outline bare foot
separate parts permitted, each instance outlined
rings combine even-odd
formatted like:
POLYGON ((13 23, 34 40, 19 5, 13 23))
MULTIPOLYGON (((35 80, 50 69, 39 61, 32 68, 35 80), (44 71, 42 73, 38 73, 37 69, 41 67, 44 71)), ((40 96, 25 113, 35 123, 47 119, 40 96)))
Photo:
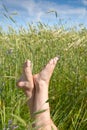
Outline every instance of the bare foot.
POLYGON ((34 86, 33 82, 33 78, 31 70, 31 61, 27 60, 24 64, 23 71, 23 73, 19 80, 18 79, 17 86, 20 88, 22 88, 27 96, 27 97, 31 98, 32 97, 32 93, 34 86))
POLYGON ((34 76, 35 91, 34 104, 33 102, 34 106, 33 109, 33 113, 36 113, 40 111, 45 111, 43 112, 35 115, 35 119, 37 120, 35 126, 43 125, 49 127, 49 130, 51 130, 51 126, 52 122, 50 116, 50 110, 49 103, 45 101, 49 100, 48 99, 48 88, 50 80, 51 77, 53 72, 58 60, 60 59, 58 57, 54 57, 56 58, 51 59, 41 72, 35 75, 34 76))
POLYGON ((43 68, 41 72, 35 75, 34 76, 34 82, 35 86, 39 86, 37 85, 41 83, 42 84, 43 83, 48 86, 50 81, 50 79, 54 70, 55 66, 56 66, 57 62, 59 59, 58 57, 55 57, 49 61, 47 65, 43 68))

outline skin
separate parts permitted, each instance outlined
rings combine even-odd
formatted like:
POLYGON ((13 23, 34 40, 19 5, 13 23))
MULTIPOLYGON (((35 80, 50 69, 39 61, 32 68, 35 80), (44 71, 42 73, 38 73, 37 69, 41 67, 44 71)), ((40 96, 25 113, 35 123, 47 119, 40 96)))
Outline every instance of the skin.
POLYGON ((57 62, 59 59, 58 57, 54 57, 54 58, 50 60, 46 66, 38 73, 34 75, 32 75, 31 64, 31 63, 28 59, 25 63, 23 69, 23 73, 19 80, 18 79, 17 86, 20 88, 22 88, 28 98, 29 98, 28 105, 30 109, 31 117, 33 117, 35 120, 35 125, 34 123, 33 127, 40 127, 36 129, 39 130, 52 130, 53 127, 54 130, 58 130, 57 127, 56 127, 51 119, 50 115, 50 111, 49 102, 45 102, 48 100, 48 91, 50 79, 53 73, 55 67, 57 63, 57 62), (38 114, 34 114, 39 111, 45 111, 43 112, 38 114))

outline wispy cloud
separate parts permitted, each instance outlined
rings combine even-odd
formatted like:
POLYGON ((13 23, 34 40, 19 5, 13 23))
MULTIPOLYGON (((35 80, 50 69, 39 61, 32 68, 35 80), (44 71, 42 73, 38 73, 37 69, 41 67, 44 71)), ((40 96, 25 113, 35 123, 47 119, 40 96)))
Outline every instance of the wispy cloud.
MULTIPOLYGON (((85 18, 87 15, 87 11, 85 7, 84 6, 80 7, 75 7, 69 4, 70 5, 66 4, 59 4, 51 1, 47 1, 43 0, 45 1, 39 0, 40 1, 30 0, 14 0, 16 1, 9 0, 5 0, 6 2, 6 4, 10 11, 17 11, 23 20, 39 21, 43 20, 42 21, 44 20, 42 19, 46 20, 49 19, 53 20, 55 19, 55 15, 50 14, 46 14, 46 12, 52 10, 57 11, 58 15, 59 15, 65 18, 66 17, 77 17, 77 19, 80 18, 85 18)), ((83 4, 86 5, 87 5, 87 0, 82 0, 83 4)))
POLYGON ((82 2, 86 7, 87 5, 87 0, 82 0, 82 2))
MULTIPOLYGON (((51 2, 43 1, 35 2, 34 0, 30 0, 29 2, 26 0, 21 4, 22 7, 28 11, 29 15, 35 15, 33 14, 39 15, 37 14, 41 12, 42 15, 46 12, 50 10, 54 10, 58 12, 60 14, 65 14, 69 15, 70 13, 70 15, 75 14, 73 15, 77 14, 75 15, 81 15, 79 14, 84 15, 82 14, 87 13, 85 7, 81 7, 80 9, 80 7, 76 8, 68 5, 64 5, 56 4, 55 2, 51 2)), ((85 1, 87 0, 83 0, 85 1)))

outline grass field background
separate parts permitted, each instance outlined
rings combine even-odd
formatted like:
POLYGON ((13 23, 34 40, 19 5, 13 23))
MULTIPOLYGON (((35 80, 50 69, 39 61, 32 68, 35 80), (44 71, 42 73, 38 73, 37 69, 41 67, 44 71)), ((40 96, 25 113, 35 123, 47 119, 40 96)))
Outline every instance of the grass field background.
POLYGON ((56 56, 60 56, 60 59, 56 67, 50 82, 49 95, 49 100, 51 108, 51 116, 57 127, 59 127, 59 130, 87 130, 87 30, 84 26, 82 29, 76 30, 74 27, 70 29, 64 29, 63 27, 53 26, 55 27, 50 27, 41 23, 35 26, 30 24, 27 29, 21 28, 17 31, 10 27, 7 33, 1 29, 0 32, 0 130, 15 130, 13 129, 22 130, 32 130, 31 126, 33 121, 31 120, 28 108, 26 104, 26 98, 24 94, 21 90, 16 87, 16 80, 20 77, 22 70, 23 63, 28 59, 32 60, 33 74, 39 72, 46 63, 52 58, 56 56))

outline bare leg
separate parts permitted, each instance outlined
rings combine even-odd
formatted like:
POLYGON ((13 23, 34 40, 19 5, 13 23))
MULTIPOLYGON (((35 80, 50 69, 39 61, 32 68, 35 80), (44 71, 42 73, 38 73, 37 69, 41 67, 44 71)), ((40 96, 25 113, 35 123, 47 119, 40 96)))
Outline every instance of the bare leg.
POLYGON ((18 81, 17 85, 24 90, 26 95, 28 96, 26 97, 30 97, 30 99, 28 103, 30 108, 31 113, 31 117, 33 115, 35 118, 36 120, 35 127, 39 126, 42 127, 37 129, 40 130, 43 128, 45 129, 43 130, 51 130, 51 126, 55 129, 53 130, 57 130, 56 126, 55 126, 50 118, 50 110, 49 103, 46 103, 46 102, 48 99, 48 88, 50 79, 57 62, 58 58, 56 57, 53 59, 51 59, 44 69, 39 73, 33 76, 32 75, 30 61, 27 61, 24 66, 23 74, 19 81, 18 81), (41 111, 45 110, 46 111, 39 114, 37 114, 34 116, 35 111, 36 112, 41 111))
POLYGON ((49 62, 41 72, 35 75, 34 76, 35 92, 36 90, 35 94, 34 107, 33 113, 34 112, 41 111, 45 111, 41 113, 36 115, 35 117, 36 121, 35 127, 36 126, 41 126, 45 129, 47 130, 51 130, 51 126, 52 128, 53 126, 54 130, 57 130, 56 126, 54 125, 50 117, 50 110, 49 103, 45 101, 49 100, 48 99, 48 92, 49 82, 55 67, 58 60, 58 58, 56 57, 52 59, 49 61, 49 62))
POLYGON ((27 97, 28 99, 29 97, 29 99, 28 106, 29 104, 31 115, 32 113, 33 103, 33 99, 34 95, 33 97, 34 93, 34 89, 33 78, 31 68, 31 61, 28 60, 24 63, 22 75, 18 81, 17 82, 17 86, 22 89, 23 89, 23 90, 25 93, 27 97))

